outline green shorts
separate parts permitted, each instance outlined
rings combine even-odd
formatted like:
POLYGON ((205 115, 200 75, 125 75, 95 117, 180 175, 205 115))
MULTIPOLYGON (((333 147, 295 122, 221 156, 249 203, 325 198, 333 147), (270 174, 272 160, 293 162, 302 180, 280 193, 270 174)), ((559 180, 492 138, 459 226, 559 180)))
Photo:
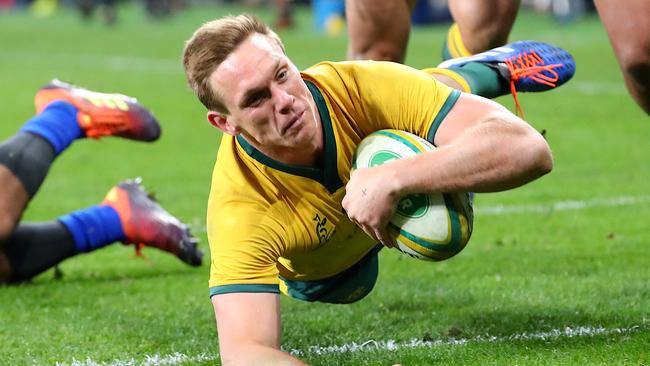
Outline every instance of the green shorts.
POLYGON ((365 297, 373 288, 376 282, 378 271, 378 252, 384 247, 380 243, 354 265, 340 274, 324 279, 312 281, 300 281, 290 280, 280 277, 287 287, 287 295, 296 299, 313 302, 314 301, 329 303, 343 304, 355 302, 365 297))

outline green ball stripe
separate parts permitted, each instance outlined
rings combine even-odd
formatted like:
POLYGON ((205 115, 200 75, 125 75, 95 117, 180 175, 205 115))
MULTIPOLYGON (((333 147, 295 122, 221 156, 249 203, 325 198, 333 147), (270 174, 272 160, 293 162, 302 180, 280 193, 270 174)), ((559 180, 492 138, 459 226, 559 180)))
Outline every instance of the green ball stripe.
POLYGON ((418 246, 406 245, 415 251, 425 256, 436 259, 446 259, 461 251, 464 247, 466 243, 463 239, 461 224, 459 214, 459 210, 456 206, 454 201, 450 194, 442 194, 449 214, 450 224, 450 229, 447 238, 442 241, 434 241, 425 239, 417 236, 393 224, 388 224, 392 229, 399 232, 399 236, 418 246), (440 256, 436 256, 433 252, 439 252, 440 256))
POLYGON ((395 130, 381 130, 374 133, 391 138, 392 138, 401 142, 412 150, 417 153, 420 153, 424 151, 424 149, 420 147, 415 145, 414 143, 402 136, 400 136, 399 131, 395 130))

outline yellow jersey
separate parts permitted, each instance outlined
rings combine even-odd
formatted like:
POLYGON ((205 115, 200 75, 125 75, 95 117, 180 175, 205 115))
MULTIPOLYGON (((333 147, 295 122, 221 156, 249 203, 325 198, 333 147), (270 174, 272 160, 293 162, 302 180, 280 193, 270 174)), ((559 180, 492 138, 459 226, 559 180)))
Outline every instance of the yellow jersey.
POLYGON ((423 72, 396 63, 367 61, 322 62, 301 73, 315 101, 321 119, 324 139, 324 153, 320 168, 288 165, 272 159, 253 147, 241 136, 223 135, 213 173, 207 213, 207 224, 211 258, 209 286, 211 295, 236 292, 286 292, 286 287, 280 278, 296 281, 310 281, 328 278, 347 270, 374 248, 376 243, 348 219, 341 206, 345 185, 349 180, 353 154, 360 141, 370 133, 383 129, 405 130, 433 142, 437 128, 460 94, 423 72))

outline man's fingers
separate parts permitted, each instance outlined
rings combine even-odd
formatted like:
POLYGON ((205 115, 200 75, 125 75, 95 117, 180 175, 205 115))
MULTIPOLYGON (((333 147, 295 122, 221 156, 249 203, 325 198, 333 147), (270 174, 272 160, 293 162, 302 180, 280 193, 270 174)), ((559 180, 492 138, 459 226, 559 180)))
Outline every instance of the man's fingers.
POLYGON ((361 223, 353 217, 349 217, 350 221, 351 221, 365 232, 369 237, 387 247, 392 248, 396 246, 396 243, 392 236, 391 236, 387 226, 384 226, 381 230, 373 226, 367 225, 361 223))
POLYGON ((393 248, 394 246, 394 242, 392 238, 386 229, 381 230, 376 228, 375 233, 379 242, 380 242, 385 246, 389 248, 393 248))

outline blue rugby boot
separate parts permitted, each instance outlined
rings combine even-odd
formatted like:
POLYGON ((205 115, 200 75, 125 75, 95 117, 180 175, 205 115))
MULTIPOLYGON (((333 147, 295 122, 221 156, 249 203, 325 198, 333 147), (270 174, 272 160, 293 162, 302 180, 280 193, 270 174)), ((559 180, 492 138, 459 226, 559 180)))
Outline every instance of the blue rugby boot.
POLYGON ((473 63, 482 64, 496 70, 502 78, 504 87, 503 94, 508 94, 508 89, 504 86, 509 86, 509 92, 513 94, 519 111, 519 104, 517 99, 516 92, 539 92, 555 88, 565 83, 573 77, 576 67, 574 59, 566 50, 546 43, 534 41, 518 41, 474 55, 452 59, 443 62, 437 67, 455 70, 462 69, 473 63))
POLYGON ((497 67, 500 73, 511 85, 516 91, 525 92, 534 92, 545 91, 559 86, 565 83, 573 77, 576 67, 573 57, 563 49, 546 43, 534 41, 518 41, 474 55, 452 59, 443 62, 437 67, 444 68, 461 67, 472 62, 487 64, 497 67))

